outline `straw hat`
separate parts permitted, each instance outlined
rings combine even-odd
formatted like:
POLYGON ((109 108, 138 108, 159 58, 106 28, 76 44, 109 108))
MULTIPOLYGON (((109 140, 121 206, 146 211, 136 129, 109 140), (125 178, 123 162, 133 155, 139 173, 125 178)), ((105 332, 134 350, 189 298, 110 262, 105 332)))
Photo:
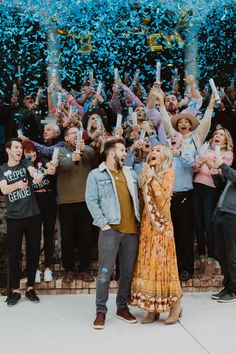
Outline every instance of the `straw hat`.
POLYGON ((171 118, 171 122, 174 129, 177 130, 177 124, 179 120, 184 118, 189 120, 191 124, 190 132, 196 129, 200 123, 198 119, 194 116, 190 114, 186 113, 181 113, 176 115, 175 115, 171 118))

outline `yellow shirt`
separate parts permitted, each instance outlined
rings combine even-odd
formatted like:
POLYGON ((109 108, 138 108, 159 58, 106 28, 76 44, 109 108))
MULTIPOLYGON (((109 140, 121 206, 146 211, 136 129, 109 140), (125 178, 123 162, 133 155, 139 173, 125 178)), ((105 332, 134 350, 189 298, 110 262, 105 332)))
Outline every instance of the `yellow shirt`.
POLYGON ((110 170, 115 182, 118 199, 120 207, 121 217, 120 224, 116 225, 110 225, 113 229, 119 232, 128 234, 137 233, 137 226, 134 208, 133 203, 127 184, 126 179, 122 170, 119 170, 115 172, 110 170))

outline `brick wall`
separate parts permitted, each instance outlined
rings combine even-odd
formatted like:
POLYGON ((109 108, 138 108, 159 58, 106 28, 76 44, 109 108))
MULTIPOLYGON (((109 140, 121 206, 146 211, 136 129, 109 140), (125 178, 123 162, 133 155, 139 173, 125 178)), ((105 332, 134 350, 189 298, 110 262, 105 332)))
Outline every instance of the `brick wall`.
MULTIPOLYGON (((70 284, 62 283, 63 269, 60 263, 60 247, 59 232, 56 232, 55 239, 55 254, 54 252, 55 263, 53 267, 54 280, 49 283, 41 282, 35 286, 39 294, 95 294, 96 283, 95 283, 97 271, 96 255, 91 263, 91 270, 94 276, 94 282, 88 283, 84 282, 79 279, 77 279, 70 284)), ((215 271, 212 280, 207 280, 199 279, 197 275, 199 268, 199 260, 195 260, 195 276, 187 282, 182 283, 183 291, 186 292, 214 291, 218 291, 222 286, 222 278, 218 262, 214 262, 216 263, 215 271)), ((4 197, 0 195, 0 232, 6 233, 6 222, 4 218, 4 215, 6 211, 4 197)), ((115 293, 117 290, 118 284, 114 279, 110 285, 110 293, 115 293)), ((23 256, 22 261, 22 270, 25 270, 25 244, 23 241, 22 252, 23 256)), ((26 288, 26 278, 21 279, 21 288, 24 292, 26 288)), ((43 254, 40 255, 40 264, 44 263, 43 254)), ((0 292, 4 293, 5 291, 0 282, 0 292)), ((57 230, 59 230, 59 225, 57 225, 57 230)), ((44 245, 41 242, 41 247, 44 245)), ((1 269, 0 271, 0 277, 1 275, 1 269)))

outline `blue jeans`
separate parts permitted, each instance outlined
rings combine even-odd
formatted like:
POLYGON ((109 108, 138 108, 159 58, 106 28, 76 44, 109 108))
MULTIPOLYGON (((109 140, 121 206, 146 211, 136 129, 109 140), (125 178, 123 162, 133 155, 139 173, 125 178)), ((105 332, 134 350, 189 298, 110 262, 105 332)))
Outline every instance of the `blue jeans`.
POLYGON ((108 299, 110 279, 112 274, 117 255, 119 252, 120 270, 120 275, 119 286, 116 301, 117 309, 128 307, 133 270, 137 256, 138 246, 138 238, 137 234, 124 234, 111 229, 105 231, 101 231, 99 235, 98 245, 99 255, 99 269, 96 286, 96 311, 106 313, 107 309, 106 303, 108 299))
POLYGON ((218 189, 202 184, 198 183, 194 183, 193 198, 193 205, 195 228, 198 250, 200 256, 205 256, 206 252, 206 245, 209 258, 214 258, 215 256, 214 235, 212 218, 215 207, 218 200, 219 194, 218 189))

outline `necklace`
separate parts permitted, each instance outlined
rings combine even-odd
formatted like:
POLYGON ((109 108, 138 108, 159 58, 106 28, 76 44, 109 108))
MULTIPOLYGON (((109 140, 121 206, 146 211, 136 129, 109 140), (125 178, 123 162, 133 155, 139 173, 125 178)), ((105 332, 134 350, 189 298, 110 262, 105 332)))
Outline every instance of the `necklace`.
POLYGON ((115 176, 114 175, 115 180, 119 180, 119 176, 115 174, 119 174, 119 171, 115 171, 113 172, 115 176))

